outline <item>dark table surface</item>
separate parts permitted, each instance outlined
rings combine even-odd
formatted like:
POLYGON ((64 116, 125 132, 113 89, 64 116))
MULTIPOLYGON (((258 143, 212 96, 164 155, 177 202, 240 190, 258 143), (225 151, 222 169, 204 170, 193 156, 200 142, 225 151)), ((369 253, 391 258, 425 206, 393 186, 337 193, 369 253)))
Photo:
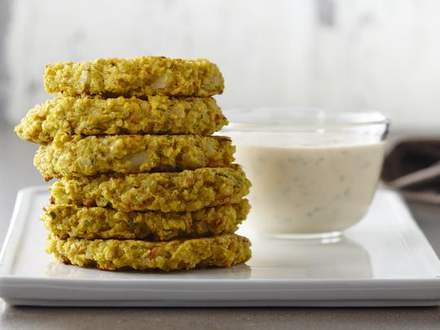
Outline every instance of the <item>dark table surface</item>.
MULTIPOLYGON (((254 329, 334 329, 440 329, 440 311, 439 307, 419 308, 315 308, 311 309, 301 308, 227 308, 205 309, 198 308, 186 309, 164 308, 57 308, 11 307, 0 301, 0 329, 126 329, 146 328, 157 329, 254 329)), ((12 128, 0 123, 0 242, 3 242, 12 211, 16 194, 19 189, 31 185, 39 185, 43 183, 42 179, 31 163, 36 146, 19 140, 13 133, 12 128)), ((440 250, 440 207, 413 203, 409 205, 420 226, 438 254, 440 250)))

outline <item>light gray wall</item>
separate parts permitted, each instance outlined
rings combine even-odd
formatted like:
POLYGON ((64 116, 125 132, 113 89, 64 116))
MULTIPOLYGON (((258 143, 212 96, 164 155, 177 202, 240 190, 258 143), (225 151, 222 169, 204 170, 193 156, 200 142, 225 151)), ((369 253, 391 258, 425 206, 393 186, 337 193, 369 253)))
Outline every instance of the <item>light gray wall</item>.
POLYGON ((5 39, 7 31, 9 21, 10 13, 10 0, 0 0, 0 121, 4 120, 5 111, 1 111, 6 108, 6 98, 9 85, 9 78, 7 74, 6 62, 5 57, 6 53, 5 46, 5 39))
POLYGON ((17 121, 30 106, 47 98, 42 88, 41 77, 45 63, 54 61, 91 59, 106 56, 160 55, 186 57, 206 57, 219 64, 226 77, 226 91, 218 100, 230 116, 235 117, 232 108, 274 106, 314 106, 338 110, 353 111, 377 109, 391 116, 396 127, 434 130, 440 127, 438 109, 440 102, 440 45, 438 36, 440 29, 440 0, 279 0, 275 1, 257 0, 226 1, 222 0, 152 1, 134 0, 128 1, 94 0, 59 1, 53 0, 11 0, 11 18, 6 40, 6 56, 9 78, 7 117, 13 122, 17 121))

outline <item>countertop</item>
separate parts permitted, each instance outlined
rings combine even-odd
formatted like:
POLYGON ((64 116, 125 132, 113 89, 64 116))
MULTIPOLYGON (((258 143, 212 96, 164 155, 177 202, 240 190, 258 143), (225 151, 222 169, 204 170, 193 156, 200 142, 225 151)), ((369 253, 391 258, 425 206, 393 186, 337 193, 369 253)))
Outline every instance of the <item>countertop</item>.
MULTIPOLYGON (((278 308, 195 308, 188 309, 164 308, 57 308, 11 307, 0 301, 0 329, 114 329, 193 329, 266 329, 351 329, 438 329, 440 325, 440 311, 439 307, 419 308, 278 308)), ((42 179, 33 167, 32 160, 36 146, 18 140, 13 133, 12 128, 0 123, 0 242, 3 242, 11 214, 17 190, 26 186, 42 184, 42 179)), ((421 204, 411 204, 410 208, 422 229, 438 254, 440 253, 440 208, 421 204)))

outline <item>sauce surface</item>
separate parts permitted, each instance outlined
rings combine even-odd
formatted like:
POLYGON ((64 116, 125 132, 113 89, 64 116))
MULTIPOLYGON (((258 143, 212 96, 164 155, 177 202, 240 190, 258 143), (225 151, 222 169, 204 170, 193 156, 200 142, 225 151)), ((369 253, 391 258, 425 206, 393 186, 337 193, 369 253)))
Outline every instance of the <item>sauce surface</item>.
POLYGON ((251 192, 252 213, 258 230, 268 234, 314 234, 341 231, 360 221, 367 211, 376 188, 382 163, 384 151, 384 142, 364 144, 317 146, 299 146, 282 148, 261 146, 238 146, 236 155, 237 161, 243 165, 253 184, 251 192))

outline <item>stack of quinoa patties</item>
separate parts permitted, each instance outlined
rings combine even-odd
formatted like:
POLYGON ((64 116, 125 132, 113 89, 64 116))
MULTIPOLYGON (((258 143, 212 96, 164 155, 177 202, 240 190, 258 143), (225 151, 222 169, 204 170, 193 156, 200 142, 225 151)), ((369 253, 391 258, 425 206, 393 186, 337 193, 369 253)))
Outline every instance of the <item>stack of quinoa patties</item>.
POLYGON ((250 184, 240 166, 233 163, 234 147, 229 138, 211 135, 228 123, 212 96, 222 93, 224 84, 222 75, 217 66, 206 60, 186 60, 161 57, 139 57, 131 59, 100 59, 90 62, 66 62, 47 65, 44 78, 45 88, 49 93, 58 94, 55 98, 33 108, 15 129, 20 138, 40 144, 33 162, 45 179, 59 179, 51 187, 50 205, 45 208, 43 219, 49 231, 48 250, 64 263, 110 270, 129 268, 139 270, 159 269, 167 271, 208 267, 227 267, 247 261, 251 255, 249 240, 234 233, 251 208, 244 197, 249 193, 250 184))

